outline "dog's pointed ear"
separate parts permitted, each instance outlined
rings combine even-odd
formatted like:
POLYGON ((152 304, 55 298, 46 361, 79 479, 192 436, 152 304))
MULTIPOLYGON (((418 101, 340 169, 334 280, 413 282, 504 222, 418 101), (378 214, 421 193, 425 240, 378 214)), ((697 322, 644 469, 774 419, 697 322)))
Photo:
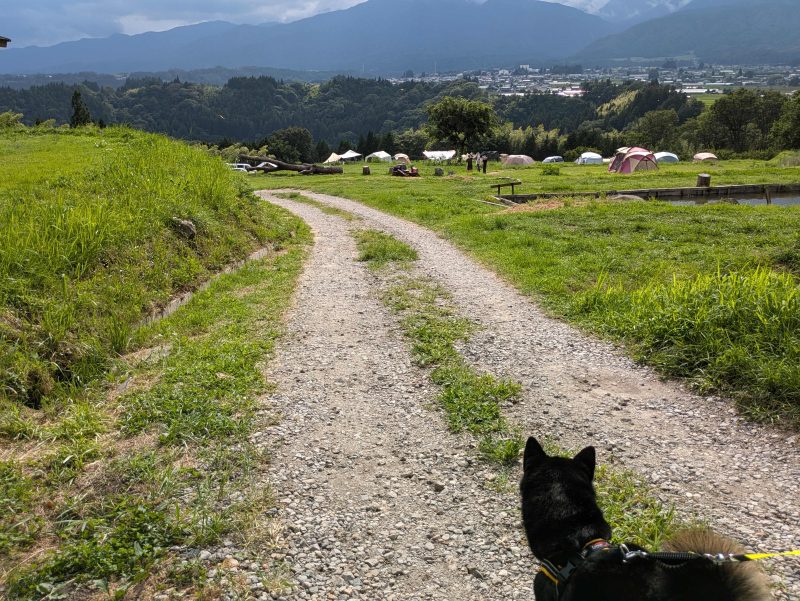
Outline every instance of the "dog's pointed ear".
POLYGON ((588 446, 579 452, 573 459, 575 461, 584 466, 588 471, 591 478, 594 478, 594 474, 596 465, 596 454, 594 446, 588 446))
POLYGON ((533 437, 529 437, 527 441, 524 454, 523 467, 526 470, 532 468, 547 456, 543 448, 537 440, 533 437))

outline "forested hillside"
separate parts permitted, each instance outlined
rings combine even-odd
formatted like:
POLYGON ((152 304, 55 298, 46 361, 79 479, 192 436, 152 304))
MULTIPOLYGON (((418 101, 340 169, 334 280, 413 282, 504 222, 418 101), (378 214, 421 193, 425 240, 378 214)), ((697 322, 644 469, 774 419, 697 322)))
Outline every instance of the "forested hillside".
POLYGON ((72 98, 78 90, 94 122, 101 124, 126 124, 139 129, 226 147, 236 144, 273 151, 286 160, 318 161, 327 157, 332 150, 354 148, 365 154, 379 149, 419 156, 423 150, 445 144, 427 131, 427 106, 446 96, 462 97, 491 104, 496 119, 493 129, 480 141, 483 148, 502 152, 524 153, 539 159, 554 153, 569 157, 589 148, 609 157, 621 145, 639 145, 689 154, 701 148, 760 156, 797 146, 794 131, 800 98, 791 100, 779 93, 743 89, 721 96, 710 109, 672 88, 658 83, 597 81, 586 84, 583 98, 567 98, 549 94, 529 94, 522 96, 492 96, 468 79, 439 85, 414 81, 395 86, 389 81, 338 76, 320 85, 281 81, 268 77, 238 77, 219 87, 188 83, 130 79, 118 89, 86 83, 79 86, 54 84, 22 90, 0 88, 0 110, 24 115, 23 122, 30 125, 51 119, 57 124, 68 123, 73 113, 72 98))

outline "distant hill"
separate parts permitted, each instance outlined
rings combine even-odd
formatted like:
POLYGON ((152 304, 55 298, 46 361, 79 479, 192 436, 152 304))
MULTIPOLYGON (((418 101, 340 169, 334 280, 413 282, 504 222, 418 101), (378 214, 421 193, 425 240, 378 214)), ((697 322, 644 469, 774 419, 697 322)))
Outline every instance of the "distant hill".
POLYGON ((620 33, 611 35, 590 44, 573 58, 591 64, 631 58, 655 58, 693 55, 703 61, 724 64, 790 64, 800 62, 800 11, 796 0, 695 0, 684 8, 672 14, 636 25, 620 33))
POLYGON ((317 83, 327 81, 338 75, 347 75, 348 73, 325 71, 301 71, 263 67, 247 67, 237 68, 211 67, 211 68, 191 70, 175 69, 154 72, 142 71, 129 72, 125 76, 91 72, 46 74, 0 74, 0 87, 6 87, 18 90, 24 90, 36 86, 41 86, 53 83, 61 83, 73 85, 88 82, 96 83, 100 87, 120 88, 130 80, 142 80, 157 79, 163 81, 178 81, 221 86, 232 78, 266 76, 285 81, 296 81, 310 83, 317 83))
POLYGON ((330 12, 287 24, 247 25, 213 22, 178 28, 164 32, 76 41, 45 48, 12 48, 0 54, 0 73, 127 72, 250 66, 300 70, 352 71, 371 74, 399 73, 408 69, 426 72, 467 69, 522 63, 533 63, 566 57, 588 43, 614 31, 614 26, 598 17, 567 6, 536 0, 492 0, 479 4, 466 0, 369 0, 346 10, 330 12))

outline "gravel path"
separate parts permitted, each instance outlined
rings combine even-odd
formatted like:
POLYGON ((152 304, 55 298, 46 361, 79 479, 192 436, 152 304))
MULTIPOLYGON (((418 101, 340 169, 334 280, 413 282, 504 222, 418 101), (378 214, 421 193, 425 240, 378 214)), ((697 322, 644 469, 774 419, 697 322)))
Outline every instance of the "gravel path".
MULTIPOLYGON (((471 462, 468 442, 447 432, 442 419, 425 408, 435 395, 424 373, 413 367, 399 329, 376 298, 374 278, 356 261, 347 221, 262 191, 261 196, 296 213, 313 227, 317 243, 302 279, 287 338, 279 349, 269 377, 278 384, 278 394, 269 401, 285 415, 282 423, 266 435, 283 437, 273 465, 275 487, 289 528, 287 560, 301 586, 286 599, 530 599, 531 565, 518 525, 515 496, 493 493, 485 486, 486 468, 471 462)), ((728 402, 694 395, 674 382, 663 382, 649 370, 635 365, 609 345, 586 337, 565 324, 545 317, 530 300, 427 229, 341 198, 307 192, 311 198, 361 216, 365 226, 382 229, 411 244, 420 253, 418 268, 443 283, 462 312, 483 326, 464 349, 469 360, 495 374, 512 377, 524 385, 524 399, 506 411, 528 433, 548 435, 565 448, 595 444, 601 461, 621 464, 638 472, 684 511, 708 517, 717 528, 759 551, 800 547, 800 449, 796 437, 740 420, 728 402)), ((800 576, 796 560, 771 563, 788 590, 778 598, 800 599, 800 576)))

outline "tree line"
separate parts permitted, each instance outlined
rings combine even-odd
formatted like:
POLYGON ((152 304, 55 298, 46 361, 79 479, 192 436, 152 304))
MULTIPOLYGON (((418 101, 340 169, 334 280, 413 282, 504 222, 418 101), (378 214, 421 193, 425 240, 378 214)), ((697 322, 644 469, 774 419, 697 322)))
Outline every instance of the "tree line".
POLYGON ((322 84, 285 82, 269 77, 235 77, 222 87, 150 78, 130 78, 117 89, 88 82, 78 85, 52 84, 21 90, 0 87, 0 112, 22 113, 28 126, 53 118, 58 125, 74 121, 76 91, 88 113, 79 118, 105 124, 123 124, 213 146, 223 155, 244 148, 270 152, 286 161, 322 161, 332 152, 353 148, 365 155, 378 150, 420 155, 422 150, 460 146, 430 123, 430 110, 452 97, 478 103, 491 115, 490 125, 469 141, 476 149, 529 155, 538 160, 557 153, 568 159, 590 149, 608 156, 619 146, 636 145, 688 155, 703 149, 729 156, 763 157, 785 149, 800 147, 800 97, 743 88, 721 96, 709 107, 659 82, 615 82, 604 80, 585 83, 583 98, 568 98, 546 93, 532 93, 519 96, 493 96, 468 79, 449 83, 408 82, 396 85, 386 80, 338 76, 322 84))

